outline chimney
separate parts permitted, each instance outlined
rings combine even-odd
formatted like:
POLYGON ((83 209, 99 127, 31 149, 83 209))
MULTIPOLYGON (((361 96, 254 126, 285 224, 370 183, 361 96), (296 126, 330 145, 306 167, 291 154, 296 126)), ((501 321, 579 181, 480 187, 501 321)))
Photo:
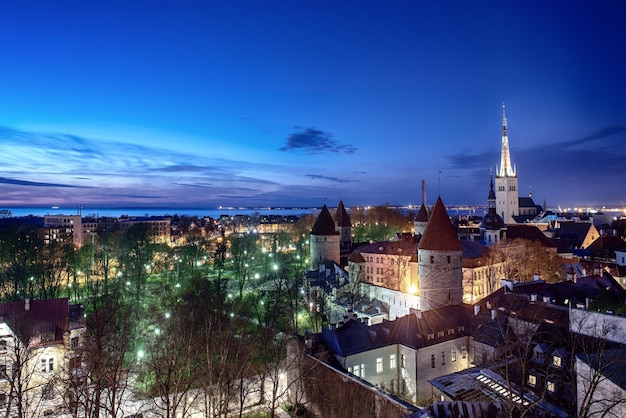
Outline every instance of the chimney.
POLYGON ((422 179, 422 204, 425 205, 426 205, 426 192, 425 179, 422 179))
POLYGON ((30 300, 31 299, 27 298, 25 300, 25 308, 24 306, 25 311, 29 311, 30 309, 30 300))

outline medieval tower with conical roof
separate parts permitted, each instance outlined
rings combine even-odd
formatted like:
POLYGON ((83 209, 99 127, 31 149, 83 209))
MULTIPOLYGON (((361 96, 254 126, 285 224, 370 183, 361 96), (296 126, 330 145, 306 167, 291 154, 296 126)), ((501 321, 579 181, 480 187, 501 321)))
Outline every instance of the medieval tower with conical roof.
POLYGON ((332 261, 339 265, 340 261, 340 235, 336 228, 335 223, 326 205, 324 205, 310 233, 310 261, 312 270, 318 269, 320 265, 327 261, 332 261))
POLYGON ((513 217, 519 215, 519 207, 518 178, 516 172, 516 168, 512 165, 510 155, 507 128, 507 121, 503 104, 502 123, 502 137, 500 166, 496 170, 496 212, 504 219, 505 223, 515 223, 513 217))
POLYGON ((438 199, 433 208, 427 225, 418 246, 418 266, 419 276, 420 310, 425 311, 436 309, 450 305, 458 305, 462 303, 463 299, 462 270, 462 246, 455 228, 451 222, 441 198, 438 199))
POLYGON ((338 232, 340 236, 340 240, 341 248, 349 248, 351 243, 351 229, 352 225, 348 214, 345 208, 344 204, 342 200, 340 200, 334 218, 338 232))

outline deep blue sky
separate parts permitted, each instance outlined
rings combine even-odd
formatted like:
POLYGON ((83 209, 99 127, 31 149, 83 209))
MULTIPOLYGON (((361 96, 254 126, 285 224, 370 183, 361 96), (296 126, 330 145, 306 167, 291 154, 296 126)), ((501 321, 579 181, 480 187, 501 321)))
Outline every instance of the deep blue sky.
POLYGON ((23 1, 0 2, 0 206, 27 204, 101 206, 108 203, 176 206, 284 206, 334 204, 342 197, 346 205, 420 203, 421 178, 427 179, 427 203, 432 204, 439 192, 447 204, 485 204, 491 167, 499 163, 502 101, 506 103, 512 159, 517 168, 522 195, 531 187, 537 204, 546 198, 549 206, 626 205, 626 38, 624 1, 437 2, 415 1, 23 1))

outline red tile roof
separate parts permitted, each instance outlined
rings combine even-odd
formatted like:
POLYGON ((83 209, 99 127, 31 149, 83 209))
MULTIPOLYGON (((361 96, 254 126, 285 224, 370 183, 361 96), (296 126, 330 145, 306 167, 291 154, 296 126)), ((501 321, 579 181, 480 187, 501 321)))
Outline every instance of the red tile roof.
POLYGON ((457 232, 450 219, 441 198, 438 198, 434 206, 429 220, 419 244, 418 249, 442 251, 462 251, 462 245, 458 237, 457 232))
POLYGON ((337 208, 336 211, 334 220, 335 220, 338 227, 352 227, 351 223, 349 215, 348 215, 342 200, 340 200, 337 208))
POLYGON ((324 205, 311 231, 311 235, 316 235, 320 236, 329 235, 340 235, 335 226, 335 223, 326 205, 324 205))
POLYGON ((54 330, 54 342, 63 341, 63 335, 69 328, 69 302, 67 298, 57 298, 59 299, 41 300, 31 300, 27 303, 26 301, 10 302, 0 304, 0 314, 9 325, 13 327, 16 321, 33 321, 33 326, 40 330, 47 329, 54 330))

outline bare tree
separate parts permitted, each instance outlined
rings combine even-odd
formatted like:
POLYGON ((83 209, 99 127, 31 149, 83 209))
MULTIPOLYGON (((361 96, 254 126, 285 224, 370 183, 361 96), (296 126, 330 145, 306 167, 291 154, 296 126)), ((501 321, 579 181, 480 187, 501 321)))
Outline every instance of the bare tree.
POLYGON ((623 341, 622 318, 579 309, 571 310, 570 324, 572 352, 576 355, 571 360, 577 372, 570 384, 571 387, 577 387, 577 402, 578 416, 582 418, 601 417, 622 417, 626 411, 626 392, 619 383, 624 379, 623 372, 626 365, 626 350, 619 342, 623 341))
POLYGON ((129 380, 133 371, 135 357, 131 352, 134 342, 133 332, 136 315, 133 306, 114 294, 98 295, 99 285, 92 288, 94 293, 86 306, 86 330, 79 342, 75 341, 71 342, 72 347, 68 357, 66 379, 65 383, 69 410, 75 416, 90 416, 99 417, 103 415, 114 418, 122 413, 123 401, 129 395, 130 385, 129 380))

